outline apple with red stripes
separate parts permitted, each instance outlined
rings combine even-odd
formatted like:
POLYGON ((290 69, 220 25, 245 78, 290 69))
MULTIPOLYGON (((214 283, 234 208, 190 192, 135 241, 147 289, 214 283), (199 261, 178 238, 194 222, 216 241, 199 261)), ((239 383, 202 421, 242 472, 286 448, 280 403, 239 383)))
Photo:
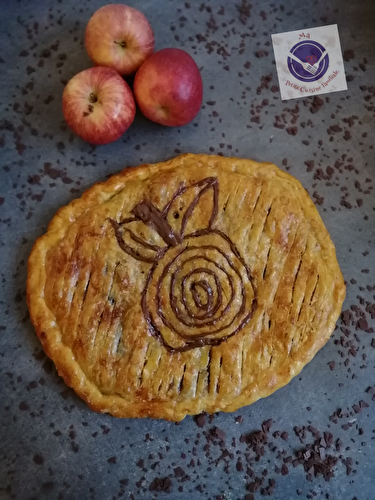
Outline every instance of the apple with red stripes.
POLYGON ((122 4, 108 4, 98 9, 90 19, 86 27, 85 36, 85 48, 90 58, 96 65, 109 67, 115 70, 122 75, 128 75, 134 73, 141 65, 154 51, 154 33, 148 21, 143 13, 129 6, 122 4))
POLYGON ((134 120, 136 108, 132 91, 126 82, 114 69, 99 66, 87 69, 77 74, 69 81, 64 89, 62 103, 64 116, 67 123, 74 132, 87 142, 97 145, 110 143, 118 140, 130 126, 134 120))

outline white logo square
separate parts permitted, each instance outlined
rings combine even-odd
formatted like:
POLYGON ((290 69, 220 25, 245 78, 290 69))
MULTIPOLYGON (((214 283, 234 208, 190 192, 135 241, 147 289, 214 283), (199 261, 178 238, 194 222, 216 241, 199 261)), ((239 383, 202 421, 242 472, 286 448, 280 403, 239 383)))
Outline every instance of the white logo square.
POLYGON ((320 27, 300 30, 271 35, 275 57, 280 90, 282 100, 347 90, 347 85, 337 25, 320 27))

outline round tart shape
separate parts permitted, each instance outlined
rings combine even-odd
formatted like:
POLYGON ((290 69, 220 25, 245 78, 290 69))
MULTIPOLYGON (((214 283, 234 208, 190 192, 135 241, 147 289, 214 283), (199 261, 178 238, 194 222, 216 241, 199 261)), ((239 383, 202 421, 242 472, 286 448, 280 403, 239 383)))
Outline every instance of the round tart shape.
POLYGON ((44 235, 36 241, 28 261, 27 298, 31 318, 46 353, 54 362, 60 375, 92 409, 119 417, 148 417, 179 421, 189 414, 235 410, 270 394, 290 381, 329 339, 341 310, 346 291, 332 241, 311 199, 298 181, 272 164, 217 156, 187 154, 162 163, 126 169, 103 183, 97 184, 56 214, 44 235))

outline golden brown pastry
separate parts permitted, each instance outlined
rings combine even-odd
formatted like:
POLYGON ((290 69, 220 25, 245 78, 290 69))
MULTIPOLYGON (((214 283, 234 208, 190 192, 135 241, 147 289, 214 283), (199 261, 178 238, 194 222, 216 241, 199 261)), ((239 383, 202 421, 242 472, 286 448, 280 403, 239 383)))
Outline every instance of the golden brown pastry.
POLYGON ((187 154, 159 164, 128 168, 103 183, 97 184, 56 214, 45 235, 38 239, 30 255, 28 266, 27 297, 32 322, 47 354, 54 362, 60 375, 92 409, 121 417, 148 417, 179 421, 188 414, 235 410, 270 394, 290 381, 329 339, 341 310, 345 288, 331 239, 311 199, 298 181, 271 164, 217 156, 187 154))

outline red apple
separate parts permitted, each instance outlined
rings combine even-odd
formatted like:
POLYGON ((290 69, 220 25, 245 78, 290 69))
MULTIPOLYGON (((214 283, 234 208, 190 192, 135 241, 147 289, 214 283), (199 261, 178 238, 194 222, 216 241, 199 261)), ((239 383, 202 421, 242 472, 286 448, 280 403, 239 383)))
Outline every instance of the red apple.
POLYGON ((202 79, 198 68, 192 57, 186 52, 180 49, 172 48, 167 48, 154 53, 145 61, 136 74, 133 88, 136 100, 143 114, 151 120, 160 124, 170 126, 181 126, 190 122, 198 113, 202 104, 203 90, 202 79))
POLYGON ((67 123, 77 135, 92 144, 106 144, 117 140, 131 125, 135 116, 135 101, 129 86, 115 70, 103 67, 93 67, 80 72, 69 81, 64 90, 62 101, 64 115, 67 123))
POLYGON ((97 10, 90 19, 87 25, 85 35, 85 45, 88 55, 96 65, 105 66, 114 69, 119 73, 123 75, 127 75, 135 72, 141 65, 154 51, 154 34, 151 27, 146 18, 142 13, 131 7, 121 4, 108 4, 97 10))

